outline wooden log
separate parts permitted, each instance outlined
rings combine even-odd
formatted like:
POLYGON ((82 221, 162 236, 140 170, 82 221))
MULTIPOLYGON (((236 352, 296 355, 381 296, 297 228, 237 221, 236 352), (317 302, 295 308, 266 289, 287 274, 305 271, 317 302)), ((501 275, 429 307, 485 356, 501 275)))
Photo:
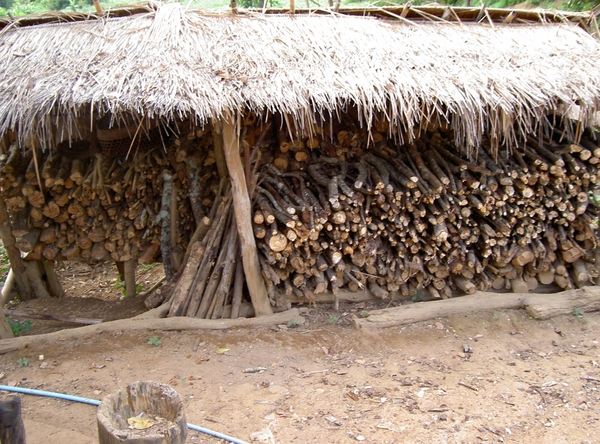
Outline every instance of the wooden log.
POLYGON ((189 258, 180 276, 176 286, 173 291, 171 297, 171 304, 168 316, 181 316, 186 312, 188 302, 189 304, 188 294, 193 282, 203 257, 205 249, 201 242, 196 242, 188 249, 190 252, 189 258))
POLYGON ((227 246, 227 255, 222 270, 221 280, 214 297, 214 302, 211 306, 209 313, 211 319, 218 319, 222 317, 224 308, 235 276, 236 260, 236 254, 238 250, 238 237, 234 227, 231 231, 234 233, 227 246))
POLYGON ((244 276, 243 265, 239 259, 236 263, 236 270, 233 289, 233 293, 231 307, 231 313, 230 315, 231 319, 236 319, 239 317, 242 298, 243 296, 244 276))
POLYGON ((43 314, 22 312, 9 309, 4 309, 2 314, 21 318, 32 319, 49 320, 61 322, 80 324, 89 325, 98 324, 104 321, 101 319, 96 319, 82 318, 58 315, 45 313, 43 314))
POLYGON ((459 276, 455 276, 454 275, 453 280, 457 287, 466 294, 471 295, 469 294, 474 294, 477 290, 477 289, 476 285, 472 282, 466 279, 459 276))
POLYGON ((529 291, 529 288, 527 284, 524 280, 520 278, 518 278, 510 280, 511 286, 511 290, 515 293, 525 293, 529 291))
POLYGON ((257 317, 273 313, 268 297, 266 288, 259 268, 258 255, 253 235, 251 221, 251 205, 248 193, 244 171, 239 153, 240 146, 235 124, 231 116, 223 122, 223 139, 225 156, 233 191, 233 203, 240 241, 243 264, 246 277, 246 282, 257 317))
POLYGON ((537 319, 548 319, 565 314, 573 314, 575 308, 584 313, 600 310, 600 287, 585 287, 580 289, 551 294, 546 294, 530 295, 523 300, 523 304, 529 315, 537 319))
POLYGON ((97 420, 99 440, 99 444, 114 444, 126 442, 145 444, 185 444, 187 436, 187 423, 182 399, 170 386, 151 381, 139 381, 119 390, 103 399, 97 411, 97 420), (150 428, 137 428, 133 425, 137 419, 151 420, 150 428))
POLYGON ((554 282, 554 279, 555 273, 552 269, 547 271, 539 272, 537 275, 537 279, 541 284, 548 285, 554 282))
POLYGON ((26 444, 25 434, 25 430, 21 414, 21 400, 19 396, 15 395, 9 395, 0 400, 0 442, 3 444, 26 444))
POLYGON ((41 231, 40 229, 33 229, 27 232, 15 237, 15 244, 19 250, 25 253, 32 251, 39 239, 41 231))
POLYGON ((578 260, 572 263, 573 268, 572 273, 573 280, 576 286, 580 288, 589 282, 590 278, 585 262, 578 260))
POLYGON ((25 276, 25 266, 23 262, 19 251, 15 244, 15 239, 12 233, 9 216, 7 210, 4 199, 0 198, 0 237, 7 253, 11 267, 14 273, 15 284, 21 300, 28 300, 35 297, 30 284, 28 280, 25 276))
POLYGON ((284 324, 292 320, 300 325, 304 320, 297 308, 274 314, 259 317, 231 319, 210 320, 185 317, 157 318, 156 313, 163 313, 164 308, 162 306, 133 318, 108 322, 44 334, 18 337, 4 340, 0 342, 0 354, 11 352, 39 342, 56 340, 63 338, 89 337, 102 332, 153 330, 174 331, 206 329, 211 330, 224 330, 233 328, 254 327, 284 324))
POLYGON ((371 282, 368 284, 368 288, 372 295, 378 298, 383 300, 387 299, 390 295, 390 293, 382 288, 375 282, 371 282))

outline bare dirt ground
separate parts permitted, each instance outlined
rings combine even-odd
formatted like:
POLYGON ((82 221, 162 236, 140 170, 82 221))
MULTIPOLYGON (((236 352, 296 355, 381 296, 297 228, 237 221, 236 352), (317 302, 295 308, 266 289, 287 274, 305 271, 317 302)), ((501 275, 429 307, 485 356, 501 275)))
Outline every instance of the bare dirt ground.
MULTIPOLYGON (((100 399, 126 385, 142 379, 169 384, 183 397, 187 421, 243 440, 284 443, 340 443, 360 441, 371 443, 476 443, 480 442, 529 443, 599 443, 598 424, 600 420, 600 313, 564 316, 546 321, 533 320, 523 311, 501 311, 432 320, 408 326, 375 331, 357 331, 350 326, 350 318, 378 307, 366 304, 343 305, 337 313, 328 305, 307 309, 305 325, 222 331, 105 333, 74 340, 53 340, 0 356, 0 383, 100 399)), ((20 304, 17 309, 109 319, 134 315, 144 310, 140 298, 120 299, 113 271, 100 268, 88 274, 88 270, 62 270, 69 295, 87 296, 88 300, 69 298, 59 301, 36 301, 20 304)), ((54 399, 22 395, 23 415, 29 444, 97 443, 96 407, 54 399)), ((66 324, 34 320, 30 334, 65 328, 66 324)), ((147 287, 161 276, 158 270, 141 270, 139 280, 147 287)), ((188 443, 214 443, 222 441, 197 432, 189 432, 188 443)))

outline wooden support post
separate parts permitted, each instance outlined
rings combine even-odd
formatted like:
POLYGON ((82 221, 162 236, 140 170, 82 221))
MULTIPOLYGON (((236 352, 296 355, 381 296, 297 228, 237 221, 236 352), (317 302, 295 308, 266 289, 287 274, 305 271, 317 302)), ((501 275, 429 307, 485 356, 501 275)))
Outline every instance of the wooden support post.
POLYGON ((15 275, 11 267, 8 273, 1 291, 0 302, 0 306, 3 306, 10 301, 10 296, 15 285, 15 275))
POLYGON ((161 233, 161 252, 166 280, 169 281, 173 278, 173 273, 171 259, 171 236, 170 232, 171 228, 170 220, 171 212, 170 208, 171 204, 171 198, 173 190, 173 177, 170 171, 164 169, 163 174, 163 193, 161 203, 161 209, 154 222, 162 224, 161 233))
POLYGON ((28 300, 34 298, 33 292, 25 275, 25 267, 19 251, 15 244, 15 239, 12 233, 8 212, 4 200, 0 198, 0 238, 7 252, 11 268, 14 273, 14 278, 21 300, 28 300))
POLYGON ((225 157, 223 143, 224 143, 223 134, 223 124, 219 121, 215 121, 213 124, 213 142, 215 159, 220 180, 228 177, 227 170, 227 165, 225 157))
POLYGON ((21 415, 21 401, 19 396, 11 395, 0 401, 0 442, 3 444, 25 444, 25 431, 21 415))
POLYGON ((223 132, 224 152, 232 186, 233 202, 236 221, 239 234, 243 265, 247 285, 256 316, 268 315, 273 313, 269 300, 265 284, 261 274, 255 240, 252 227, 251 203, 246 184, 246 180, 240 154, 240 141, 237 126, 231 115, 223 123, 223 132))
POLYGON ((135 273, 137 262, 136 258, 133 258, 124 262, 124 276, 126 295, 128 297, 136 297, 136 282, 135 273))
POLYGON ((101 17, 104 14, 103 9, 101 5, 99 0, 93 0, 93 3, 95 7, 97 15, 101 17))

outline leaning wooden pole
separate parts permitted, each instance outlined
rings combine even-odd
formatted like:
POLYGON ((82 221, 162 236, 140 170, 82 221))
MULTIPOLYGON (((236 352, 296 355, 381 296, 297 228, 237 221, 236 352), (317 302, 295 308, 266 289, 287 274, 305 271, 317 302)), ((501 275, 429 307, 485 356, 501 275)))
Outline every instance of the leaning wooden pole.
POLYGON ((256 316, 268 315, 273 313, 268 297, 267 290, 261 274, 255 240, 252 227, 251 203, 247 188, 245 176, 240 154, 240 141, 236 123, 234 117, 230 116, 223 121, 223 132, 224 152, 231 182, 234 210, 239 235, 243 266, 246 277, 246 282, 256 316))
POLYGON ((35 297, 33 294, 32 289, 25 275, 25 267, 19 251, 15 244, 15 239, 12 233, 11 224, 6 205, 3 199, 0 199, 0 237, 7 253, 11 267, 14 273, 15 284, 19 293, 21 300, 28 300, 35 297))

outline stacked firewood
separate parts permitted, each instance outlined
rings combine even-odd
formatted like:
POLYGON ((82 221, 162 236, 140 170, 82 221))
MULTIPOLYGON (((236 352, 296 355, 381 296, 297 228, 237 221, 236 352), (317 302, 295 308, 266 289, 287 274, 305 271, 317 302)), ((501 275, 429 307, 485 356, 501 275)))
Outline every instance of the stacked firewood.
POLYGON ((561 133, 541 139, 529 138, 514 151, 492 149, 489 141, 469 156, 453 146, 451 131, 437 127, 423 134, 415 143, 401 144, 383 135, 389 131, 384 121, 370 135, 353 124, 326 124, 319 133, 290 140, 281 135, 272 160, 266 152, 255 197, 254 230, 258 243, 263 274, 274 301, 280 293, 296 300, 314 301, 319 292, 366 289, 382 300, 396 294, 417 299, 428 297, 449 297, 453 291, 470 294, 477 290, 510 289, 516 292, 532 290, 539 284, 556 284, 562 288, 579 287, 597 278, 596 254, 598 219, 597 201, 600 191, 596 188, 600 150, 591 133, 577 144, 561 140, 561 133))
MULTIPOLYGON (((291 301, 316 301, 318 293, 365 290, 382 299, 398 295, 415 299, 448 297, 454 292, 471 294, 478 289, 529 291, 541 283, 568 289, 593 283, 600 273, 596 264, 599 193, 597 186, 600 149, 593 133, 585 133, 578 144, 571 141, 560 131, 538 139, 530 137, 513 151, 497 148, 489 141, 471 153, 456 148, 449 128, 427 127, 413 144, 399 142, 407 139, 381 120, 370 133, 347 115, 345 122, 325 121, 308 134, 295 130, 289 119, 272 119, 273 124, 262 124, 247 115, 242 132, 241 154, 253 206, 253 225, 262 273, 273 305, 288 306, 291 301)), ((13 229, 19 248, 32 260, 126 261, 135 258, 142 262, 156 260, 161 252, 166 274, 175 278, 163 294, 172 301, 170 314, 214 318, 239 315, 244 285, 237 230, 219 130, 188 127, 175 139, 134 151, 128 156, 110 157, 85 140, 45 152, 18 149, 14 143, 0 159, 0 191, 11 213, 13 229)))
POLYGON ((203 204, 212 204, 211 183, 213 172, 207 177, 198 177, 197 163, 210 162, 204 148, 209 137, 196 138, 192 131, 189 137, 165 150, 160 142, 149 149, 136 151, 134 146, 131 153, 113 157, 102 153, 92 142, 82 141, 70 145, 62 144, 55 149, 44 152, 18 148, 15 142, 0 159, 0 189, 11 215, 13 231, 18 246, 28 260, 69 260, 95 261, 110 260, 122 262, 135 258, 144 263, 152 262, 159 258, 164 215, 164 204, 160 201, 167 186, 172 196, 168 221, 177 228, 170 231, 169 245, 176 266, 183 255, 196 222, 203 217, 203 204), (194 207, 192 212, 189 195, 194 195, 194 207), (204 194, 200 188, 200 182, 207 184, 204 194))

